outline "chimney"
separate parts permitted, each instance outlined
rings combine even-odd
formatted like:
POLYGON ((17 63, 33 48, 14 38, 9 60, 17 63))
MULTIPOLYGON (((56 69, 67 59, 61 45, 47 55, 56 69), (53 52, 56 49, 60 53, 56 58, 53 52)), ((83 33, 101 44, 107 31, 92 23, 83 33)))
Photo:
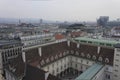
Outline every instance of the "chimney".
POLYGON ((45 80, 47 80, 49 75, 49 72, 46 72, 45 75, 45 80))
POLYGON ((25 53, 26 52, 22 52, 22 58, 24 62, 26 62, 25 53))
POLYGON ((42 56, 42 51, 41 47, 38 48, 39 56, 42 56))
POLYGON ((67 41, 67 45, 70 46, 70 41, 67 41))

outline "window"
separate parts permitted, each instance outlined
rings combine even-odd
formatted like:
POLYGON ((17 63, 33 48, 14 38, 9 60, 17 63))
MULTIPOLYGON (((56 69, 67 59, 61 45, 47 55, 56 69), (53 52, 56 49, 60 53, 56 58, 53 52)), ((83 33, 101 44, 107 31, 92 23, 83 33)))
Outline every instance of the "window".
POLYGON ((49 72, 49 65, 47 68, 49 72))
POLYGON ((109 59, 107 57, 105 60, 106 63, 109 63, 109 59))
POLYGON ((110 75, 108 75, 108 79, 110 79, 110 75))
POLYGON ((116 54, 116 56, 120 56, 119 54, 116 54))
POLYGON ((83 53, 81 53, 81 56, 84 57, 86 55, 83 53))
POLYGON ((71 65, 72 67, 72 62, 71 65))
POLYGON ((115 75, 113 76, 117 77, 119 76, 115 75))
POLYGON ((91 58, 91 55, 89 54, 86 56, 89 58, 91 58))
POLYGON ((102 61, 102 57, 98 57, 100 58, 97 60, 102 61))
POLYGON ((75 66, 77 69, 77 64, 75 66))
POLYGON ((76 51, 76 55, 79 55, 79 53, 80 52, 76 51))
POLYGON ((118 70, 113 70, 116 72, 118 72, 118 70))
POLYGON ((52 64, 52 67, 54 67, 54 64, 52 64))
POLYGON ((54 69, 52 73, 54 76, 54 69))
POLYGON ((62 71, 62 67, 61 65, 61 69, 62 71))
POLYGON ((92 57, 94 61, 95 59, 96 61, 96 56, 95 55, 92 57))
POLYGON ((120 61, 117 59, 115 59, 115 61, 120 61))
POLYGON ((82 40, 80 42, 86 43, 86 41, 82 40))
POLYGON ((108 67, 105 69, 108 70, 108 67))
POLYGON ((115 64, 116 67, 119 67, 119 65, 115 64))
POLYGON ((71 50, 71 53, 74 54, 74 52, 75 51, 71 50))
POLYGON ((59 72, 59 68, 57 68, 57 72, 59 72))
POLYGON ((110 44, 106 44, 106 46, 113 46, 110 44))
POLYGON ((120 51, 120 49, 117 49, 117 51, 120 51))
POLYGON ((86 64, 89 64, 89 61, 87 61, 86 64))
POLYGON ((76 63, 78 61, 77 57, 76 59, 76 63))
POLYGON ((106 78, 109 79, 110 79, 110 75, 106 74, 106 78))
POLYGON ((84 60, 81 60, 81 64, 83 61, 84 60))
POLYGON ((66 64, 65 63, 64 68, 66 68, 66 64))
POLYGON ((88 43, 93 43, 90 41, 88 41, 88 43))
POLYGON ((81 70, 83 68, 81 65, 81 70))
POLYGON ((100 45, 104 45, 104 43, 100 43, 100 45))

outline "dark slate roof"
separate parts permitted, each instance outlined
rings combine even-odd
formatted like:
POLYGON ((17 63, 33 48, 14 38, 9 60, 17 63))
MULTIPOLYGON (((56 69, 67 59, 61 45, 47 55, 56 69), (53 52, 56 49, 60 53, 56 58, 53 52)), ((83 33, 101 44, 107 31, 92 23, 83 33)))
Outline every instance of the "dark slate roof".
POLYGON ((37 60, 37 62, 40 58, 38 48, 34 48, 29 50, 28 50, 24 53, 26 53, 26 61, 29 63, 33 62, 37 60))
MULTIPOLYGON (((36 67, 31 66, 27 64, 26 74, 24 78, 22 79, 25 80, 45 80, 45 74, 46 72, 36 67)), ((60 80, 60 79, 50 74, 49 75, 47 79, 48 80, 60 80)))
POLYGON ((11 59, 9 62, 7 69, 11 72, 17 77, 21 77, 24 76, 25 64, 23 61, 22 56, 23 55, 20 55, 14 59, 11 59))
POLYGON ((38 52, 38 48, 29 50, 25 53, 27 53, 26 58, 30 61, 29 63, 33 66, 37 66, 37 65, 43 66, 47 64, 55 61, 61 58, 62 57, 69 55, 71 55, 72 52, 72 55, 77 55, 79 57, 85 58, 93 60, 95 60, 100 61, 98 60, 100 56, 101 58, 102 56, 103 61, 102 59, 102 63, 106 63, 106 64, 113 65, 114 49, 115 48, 101 47, 100 46, 100 51, 101 52, 97 53, 97 48, 98 46, 87 44, 80 44, 80 46, 81 47, 77 48, 77 43, 71 42, 70 41, 70 46, 67 45, 67 41, 63 42, 47 45, 42 47, 42 56, 40 57, 38 52), (109 60, 109 62, 107 63, 105 61, 106 58, 110 59, 109 60), (64 52, 66 52, 69 51, 67 55, 66 53, 64 56, 64 52), (97 57, 95 58, 97 59, 93 59, 93 56, 97 57), (56 55, 58 58, 55 59, 56 55), (84 54, 84 56, 81 55, 84 54), (53 56, 53 60, 52 58, 53 56), (77 52, 79 53, 76 53, 77 52), (41 64, 42 62, 42 65, 41 64))
MULTIPOLYGON (((45 60, 49 58, 50 60, 52 56, 54 58, 56 56, 61 55, 59 54, 63 55, 64 52, 68 50, 67 42, 65 41, 66 42, 62 42, 58 43, 45 46, 42 47, 42 56, 39 56, 38 48, 31 49, 27 51, 26 52, 26 58, 27 62, 33 66, 35 66, 40 65, 41 61, 44 61, 42 60, 47 61, 45 60)), ((52 59, 54 60, 51 60, 52 63, 55 59, 52 59)))
POLYGON ((99 55, 100 56, 102 57, 104 61, 103 61, 105 64, 105 59, 108 58, 109 59, 109 63, 106 64, 113 65, 114 52, 114 49, 112 48, 101 47, 101 49, 99 55))

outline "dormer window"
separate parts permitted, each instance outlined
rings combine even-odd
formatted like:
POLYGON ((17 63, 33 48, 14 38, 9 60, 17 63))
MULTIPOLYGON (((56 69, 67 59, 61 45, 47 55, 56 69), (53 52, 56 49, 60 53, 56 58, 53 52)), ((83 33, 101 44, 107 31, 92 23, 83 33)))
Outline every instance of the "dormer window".
POLYGON ((65 54, 67 53, 63 52, 63 56, 67 55, 65 54))
POLYGON ((60 53, 59 57, 62 57, 62 53, 60 53))
POLYGON ((55 60, 54 59, 53 55, 51 58, 51 61, 55 60))
POLYGON ((58 59, 58 55, 57 56, 56 54, 55 59, 58 59))
POLYGON ((74 54, 74 52, 75 51, 71 50, 71 54, 74 54))
POLYGON ((94 54, 92 58, 94 60, 96 60, 96 56, 94 54))
POLYGON ((49 58, 47 58, 46 60, 47 64, 49 62, 49 58))
POLYGON ((43 59, 41 62, 41 65, 44 65, 45 63, 45 61, 43 59))
POLYGON ((69 51, 67 49, 66 53, 69 54, 69 51))
POLYGON ((83 53, 81 53, 81 56, 84 57, 86 55, 83 53))
POLYGON ((87 54, 87 58, 90 58, 91 57, 90 54, 87 54))
POLYGON ((79 52, 77 50, 75 54, 78 55, 79 55, 79 52))
POLYGON ((109 59, 107 58, 105 58, 105 62, 108 63, 109 63, 109 59))
POLYGON ((102 57, 99 57, 98 60, 101 61, 102 61, 102 57))

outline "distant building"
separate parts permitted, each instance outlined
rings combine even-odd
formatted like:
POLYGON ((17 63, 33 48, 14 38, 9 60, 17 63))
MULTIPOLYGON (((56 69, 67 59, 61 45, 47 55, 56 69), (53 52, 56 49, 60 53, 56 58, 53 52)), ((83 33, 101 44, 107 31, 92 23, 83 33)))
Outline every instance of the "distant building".
POLYGON ((39 44, 41 44, 55 40, 54 39, 54 34, 52 33, 45 33, 37 35, 21 36, 20 39, 21 41, 24 45, 24 47, 31 46, 39 44))
POLYGON ((97 18, 97 22, 98 26, 106 27, 107 23, 109 20, 109 16, 100 16, 98 20, 97 18))
POLYGON ((0 40, 0 73, 5 74, 3 72, 4 68, 6 65, 7 64, 8 64, 10 60, 15 58, 20 54, 22 53, 22 48, 23 46, 20 41, 16 40, 0 40))

